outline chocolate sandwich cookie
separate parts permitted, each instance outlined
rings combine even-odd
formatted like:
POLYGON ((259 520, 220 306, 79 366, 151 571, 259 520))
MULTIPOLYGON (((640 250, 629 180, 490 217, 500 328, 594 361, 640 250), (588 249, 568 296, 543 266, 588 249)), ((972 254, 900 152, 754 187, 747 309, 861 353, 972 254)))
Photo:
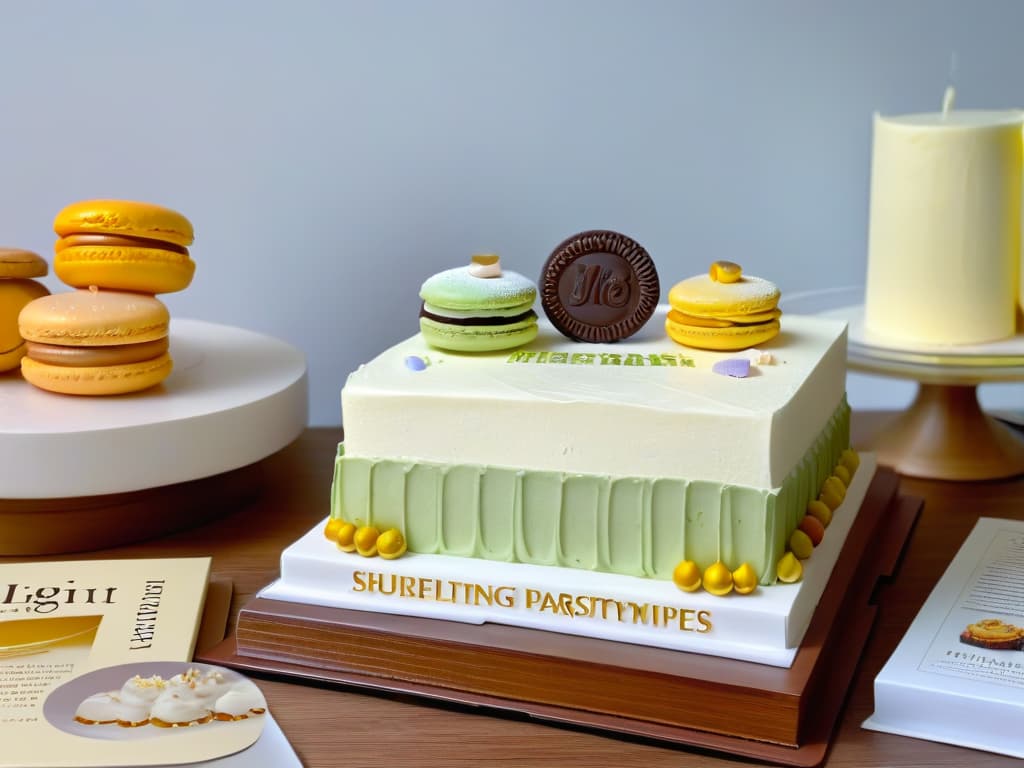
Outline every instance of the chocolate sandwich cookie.
POLYGON ((557 246, 544 265, 541 282, 541 304, 551 323, 564 335, 576 341, 591 342, 612 342, 627 338, 641 329, 654 313, 660 296, 659 278, 652 259, 643 247, 627 236, 608 230, 591 230, 574 235, 557 246))
POLYGON ((445 271, 432 276, 423 283, 419 294, 423 301, 420 313, 420 328, 425 342, 437 348, 463 352, 485 352, 512 348, 531 342, 537 336, 537 317, 532 308, 537 292, 533 283, 518 273, 502 270, 498 256, 491 254, 473 255, 470 265, 445 271))

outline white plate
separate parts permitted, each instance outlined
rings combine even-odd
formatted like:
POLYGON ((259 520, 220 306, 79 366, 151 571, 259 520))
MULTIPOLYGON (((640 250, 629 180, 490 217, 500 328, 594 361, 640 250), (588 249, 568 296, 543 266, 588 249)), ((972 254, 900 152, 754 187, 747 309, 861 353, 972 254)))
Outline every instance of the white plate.
POLYGON ((80 397, 43 392, 24 381, 17 371, 0 375, 0 499, 52 499, 135 491, 202 478, 252 464, 286 446, 306 427, 308 409, 305 359, 301 352, 279 340, 238 328, 185 319, 172 319, 170 349, 175 369, 161 385, 139 393, 109 397, 80 397))

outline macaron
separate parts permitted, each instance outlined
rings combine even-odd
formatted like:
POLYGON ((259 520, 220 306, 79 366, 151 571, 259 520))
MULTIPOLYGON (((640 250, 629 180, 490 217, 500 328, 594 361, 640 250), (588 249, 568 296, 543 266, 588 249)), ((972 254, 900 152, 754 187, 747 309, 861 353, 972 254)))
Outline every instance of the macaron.
POLYGON ((172 363, 168 351, 169 313, 158 299, 145 294, 89 289, 56 294, 36 299, 23 308, 19 317, 20 332, 26 343, 26 355, 21 361, 23 377, 37 387, 54 392, 77 395, 113 395, 143 390, 162 382, 171 373, 172 363))
POLYGON ((48 270, 46 262, 36 253, 22 249, 0 248, 0 372, 9 371, 18 367, 25 352, 25 345, 18 328, 18 316, 22 308, 30 302, 49 293, 46 287, 32 278, 44 276, 48 270))
POLYGON ((194 240, 193 228, 188 219, 176 211, 150 203, 116 200, 89 200, 69 205, 56 215, 54 229, 59 238, 55 245, 54 271, 61 280, 71 286, 81 288, 92 286, 109 289, 155 294, 180 291, 190 284, 196 267, 187 250, 194 240))
POLYGON ((741 266, 729 261, 717 261, 712 264, 708 274, 691 277, 676 284, 669 292, 670 310, 667 315, 665 326, 668 336, 679 344, 700 349, 727 351, 739 350, 759 345, 775 337, 780 329, 779 319, 782 313, 777 307, 780 296, 778 287, 768 280, 743 274, 741 266))
POLYGON ((532 308, 537 296, 536 286, 527 278, 515 272, 502 270, 499 257, 493 254, 473 255, 470 265, 444 271, 427 279, 421 287, 420 296, 423 301, 420 313, 420 329, 424 340, 433 347, 460 352, 484 352, 515 348, 531 341, 538 335, 537 316, 532 308))

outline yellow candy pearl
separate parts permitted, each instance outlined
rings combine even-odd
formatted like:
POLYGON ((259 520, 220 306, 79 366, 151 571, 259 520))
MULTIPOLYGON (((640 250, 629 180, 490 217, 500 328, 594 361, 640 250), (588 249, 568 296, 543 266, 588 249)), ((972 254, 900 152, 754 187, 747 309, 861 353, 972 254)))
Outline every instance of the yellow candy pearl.
POLYGON ((798 581, 802 578, 803 570, 802 564, 792 552, 787 552, 779 561, 777 565, 777 576, 779 580, 785 583, 794 583, 798 581))
POLYGON ((789 548, 794 555, 801 560, 809 558, 813 552, 814 546, 812 541, 805 531, 798 529, 791 534, 789 541, 789 548))
POLYGON ((823 500, 812 500, 808 505, 806 510, 807 514, 817 518, 825 528, 830 524, 832 517, 832 510, 823 500))
POLYGON ((834 512, 842 503, 845 497, 846 490, 840 479, 835 476, 831 476, 824 481, 819 498, 824 503, 834 512))
POLYGON ((377 554, 384 559, 394 559, 402 556, 407 550, 407 544, 405 539, 401 532, 396 528, 391 528, 380 534, 376 541, 377 554))
POLYGON ((354 524, 347 522, 343 522, 337 532, 336 544, 339 549, 346 552, 352 552, 356 551, 355 536, 357 529, 354 524))
POLYGON ((329 541, 336 542, 338 533, 345 521, 339 518, 329 518, 324 528, 324 535, 329 541))
POLYGON ((855 474, 859 466, 860 462, 859 454, 855 450, 847 448, 843 451, 840 457, 840 464, 846 467, 852 475, 855 474))
POLYGON ((732 573, 733 586, 738 594, 748 594, 754 591, 758 585, 758 577, 756 572, 750 564, 745 562, 732 573))
POLYGON ((727 566, 722 561, 718 561, 706 569, 703 576, 703 585, 706 591, 717 596, 724 596, 733 590, 733 577, 727 566))
POLYGON ((672 575, 672 579, 676 586, 684 591, 691 592, 698 590, 701 586, 702 582, 701 571, 694 561, 690 560, 682 560, 675 568, 672 575))
POLYGON ((377 542, 380 535, 380 530, 373 526, 361 526, 355 531, 354 540, 356 552, 365 557, 371 557, 377 555, 377 542))
POLYGON ((709 271, 709 275, 714 282, 725 283, 731 283, 738 282, 742 275, 742 269, 740 265, 730 261, 716 261, 711 264, 709 271))
POLYGON ((834 476, 839 478, 846 487, 848 487, 852 478, 849 470, 841 464, 838 464, 833 471, 834 476))

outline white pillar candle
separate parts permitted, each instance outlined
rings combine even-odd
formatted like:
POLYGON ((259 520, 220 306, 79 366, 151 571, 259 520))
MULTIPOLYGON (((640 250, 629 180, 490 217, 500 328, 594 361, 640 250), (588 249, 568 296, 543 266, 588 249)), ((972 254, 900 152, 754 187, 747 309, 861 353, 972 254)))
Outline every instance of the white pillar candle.
POLYGON ((948 92, 944 112, 893 117, 875 116, 865 314, 865 328, 871 336, 912 344, 971 344, 1003 339, 1015 333, 1021 242, 1022 142, 1024 138, 1024 111, 950 111, 952 93, 948 92))

